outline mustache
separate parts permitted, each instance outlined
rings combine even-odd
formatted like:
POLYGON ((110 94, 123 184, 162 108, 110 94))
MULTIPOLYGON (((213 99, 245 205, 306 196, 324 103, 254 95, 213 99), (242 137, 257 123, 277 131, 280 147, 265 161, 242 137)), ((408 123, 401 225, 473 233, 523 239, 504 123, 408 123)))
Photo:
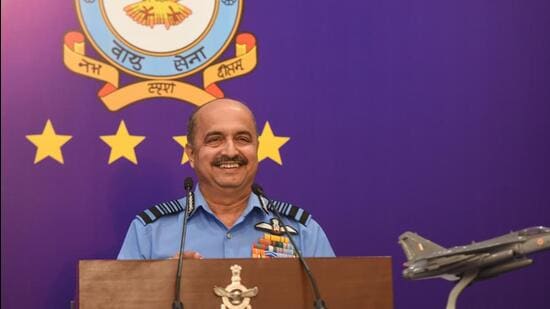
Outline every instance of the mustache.
POLYGON ((248 164, 248 160, 244 157, 240 155, 236 155, 232 157, 226 156, 227 155, 224 155, 217 157, 212 161, 212 165, 217 166, 219 166, 225 163, 236 163, 240 165, 244 165, 248 164))

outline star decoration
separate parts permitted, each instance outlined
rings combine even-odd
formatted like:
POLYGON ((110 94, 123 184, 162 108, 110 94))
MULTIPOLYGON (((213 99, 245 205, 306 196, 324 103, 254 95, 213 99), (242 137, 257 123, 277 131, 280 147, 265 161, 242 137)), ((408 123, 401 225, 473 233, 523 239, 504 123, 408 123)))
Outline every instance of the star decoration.
MULTIPOLYGON (((186 148, 185 147, 187 143, 187 136, 185 135, 181 136, 174 136, 173 138, 178 144, 184 148, 186 148)), ((185 151, 183 151, 183 153, 181 161, 181 165, 182 165, 189 161, 189 159, 185 151)))
POLYGON ((50 119, 48 119, 44 128, 42 134, 34 135, 26 135, 26 138, 33 144, 37 147, 35 156, 34 165, 41 161, 47 157, 50 157, 62 164, 64 164, 63 156, 61 151, 61 147, 73 137, 69 135, 57 135, 50 119))
POLYGON ((268 121, 266 122, 263 129, 262 133, 259 137, 259 141, 258 160, 261 161, 266 158, 269 158, 280 165, 282 165, 282 161, 280 156, 279 149, 291 138, 289 137, 275 136, 268 121))
POLYGON ((133 163, 137 165, 137 160, 134 148, 138 146, 145 138, 144 136, 138 136, 130 135, 128 131, 124 121, 122 119, 115 135, 110 135, 100 136, 100 139, 108 145, 111 149, 108 163, 110 164, 118 159, 123 157, 133 163))

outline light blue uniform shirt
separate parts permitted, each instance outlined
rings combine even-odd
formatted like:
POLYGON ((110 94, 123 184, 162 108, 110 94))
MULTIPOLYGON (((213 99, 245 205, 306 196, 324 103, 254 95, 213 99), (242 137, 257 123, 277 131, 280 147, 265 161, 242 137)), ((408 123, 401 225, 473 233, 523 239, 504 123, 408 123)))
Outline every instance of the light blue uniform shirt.
MULTIPOLYGON (((194 190, 195 198, 195 208, 188 218, 185 251, 196 251, 205 258, 247 258, 252 257, 252 247, 266 232, 255 229, 255 225, 262 222, 270 223, 274 216, 271 212, 267 213, 262 206, 257 195, 251 194, 245 209, 234 225, 229 229, 216 217, 207 204, 198 187, 194 190)), ((164 259, 172 257, 178 253, 181 238, 184 210, 178 213, 163 215, 148 224, 139 215, 132 221, 117 259, 164 259)), ((281 212, 284 225, 291 225, 299 234, 291 236, 305 257, 334 257, 335 254, 324 231, 309 215, 303 224, 293 218, 299 218, 302 210, 298 208, 298 213, 293 213, 294 217, 284 216, 284 208, 281 212)), ((163 209, 172 208, 176 204, 165 203, 163 209)), ((185 205, 186 198, 178 199, 179 205, 185 205)), ((155 217, 150 210, 146 210, 150 217, 155 217)))

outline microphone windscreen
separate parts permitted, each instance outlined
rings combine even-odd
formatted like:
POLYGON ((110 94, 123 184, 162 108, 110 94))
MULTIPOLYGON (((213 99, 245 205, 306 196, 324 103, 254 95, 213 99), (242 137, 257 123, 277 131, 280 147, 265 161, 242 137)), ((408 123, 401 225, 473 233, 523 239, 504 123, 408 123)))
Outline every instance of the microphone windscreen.
POLYGON ((262 195, 263 197, 264 193, 263 188, 258 184, 256 183, 255 182, 252 186, 252 191, 257 195, 262 195))
POLYGON ((184 187, 186 191, 190 191, 192 189, 193 185, 193 179, 190 177, 186 177, 184 181, 184 187))

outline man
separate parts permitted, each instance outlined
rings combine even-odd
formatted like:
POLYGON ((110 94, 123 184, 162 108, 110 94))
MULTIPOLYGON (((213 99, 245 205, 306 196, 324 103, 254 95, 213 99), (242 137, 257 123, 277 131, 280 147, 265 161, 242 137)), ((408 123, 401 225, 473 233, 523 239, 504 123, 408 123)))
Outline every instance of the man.
MULTIPOLYGON (((293 256, 294 250, 280 230, 285 228, 292 233, 297 246, 304 256, 334 256, 333 250, 322 228, 304 211, 290 204, 278 202, 274 203, 283 215, 283 222, 279 222, 274 215, 251 189, 258 168, 258 137, 256 124, 252 112, 242 103, 227 99, 218 99, 202 106, 191 115, 188 127, 188 143, 185 148, 191 167, 195 170, 198 180, 198 186, 194 189, 195 206, 189 213, 184 257, 189 258, 232 258, 286 256, 293 256)), ((177 256, 179 248, 186 198, 159 204, 139 214, 131 224, 118 257, 120 259, 162 259, 177 256)))

